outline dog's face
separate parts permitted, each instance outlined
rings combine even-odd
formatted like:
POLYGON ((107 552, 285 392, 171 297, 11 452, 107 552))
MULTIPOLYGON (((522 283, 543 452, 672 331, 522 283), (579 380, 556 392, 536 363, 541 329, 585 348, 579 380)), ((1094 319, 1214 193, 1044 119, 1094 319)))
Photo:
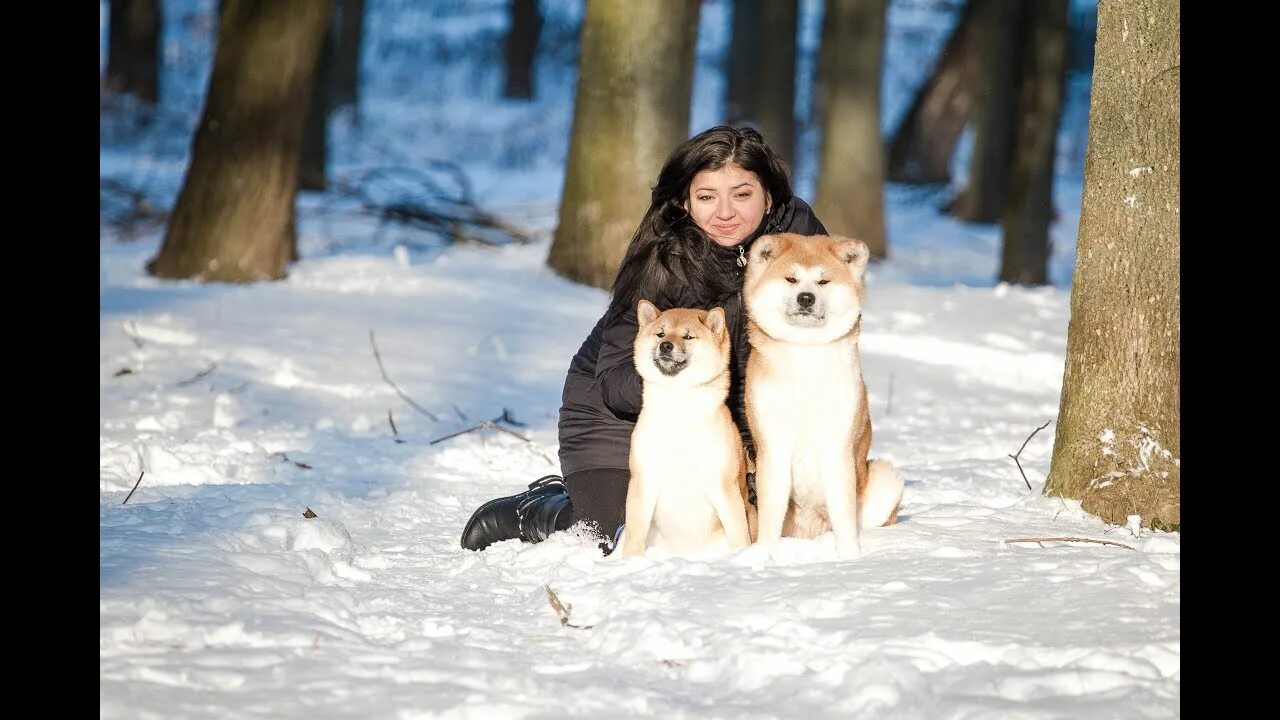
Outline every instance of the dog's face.
POLYGON ((641 299, 637 308, 639 328, 634 345, 634 361, 640 375, 647 382, 662 382, 690 386, 707 383, 728 370, 730 344, 723 308, 715 308, 709 311, 694 309, 677 308, 659 312, 651 302, 641 299))
POLYGON ((868 248, 862 241, 841 237, 816 236, 808 237, 791 234, 764 235, 753 243, 744 282, 744 296, 748 315, 770 336, 782 342, 811 345, 831 342, 849 333, 860 318, 865 291, 863 280, 869 256, 868 248))

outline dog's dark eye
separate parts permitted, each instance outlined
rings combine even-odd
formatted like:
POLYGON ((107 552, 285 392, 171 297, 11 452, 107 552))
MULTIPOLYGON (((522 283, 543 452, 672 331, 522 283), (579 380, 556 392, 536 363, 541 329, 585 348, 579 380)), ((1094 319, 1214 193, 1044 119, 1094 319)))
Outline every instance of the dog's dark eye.
POLYGON ((792 277, 789 277, 785 278, 787 282, 791 284, 795 284, 798 282, 796 278, 792 277))
POLYGON ((694 339, 692 335, 686 332, 683 336, 682 336, 684 340, 690 340, 694 339))
POLYGON ((817 285, 822 286, 828 284, 830 281, 826 279, 825 279, 818 281, 817 285))
POLYGON ((659 338, 663 338, 665 335, 666 334, 662 331, 659 331, 656 336, 659 338))

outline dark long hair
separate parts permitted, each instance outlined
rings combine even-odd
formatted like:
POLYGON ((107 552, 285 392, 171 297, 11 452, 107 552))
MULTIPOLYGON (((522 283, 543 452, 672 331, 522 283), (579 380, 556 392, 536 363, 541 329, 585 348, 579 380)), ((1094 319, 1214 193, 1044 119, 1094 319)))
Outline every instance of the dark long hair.
POLYGON ((686 285, 705 307, 716 303, 739 288, 742 280, 735 264, 737 253, 717 246, 693 221, 685 205, 693 178, 701 171, 717 170, 731 164, 755 174, 770 197, 771 211, 743 244, 748 244, 767 230, 773 232, 792 196, 787 166, 755 129, 716 126, 694 136, 680 144, 666 159, 651 193, 651 203, 630 242, 615 278, 610 310, 616 313, 633 306, 642 298, 655 301, 660 293, 677 283, 686 285))

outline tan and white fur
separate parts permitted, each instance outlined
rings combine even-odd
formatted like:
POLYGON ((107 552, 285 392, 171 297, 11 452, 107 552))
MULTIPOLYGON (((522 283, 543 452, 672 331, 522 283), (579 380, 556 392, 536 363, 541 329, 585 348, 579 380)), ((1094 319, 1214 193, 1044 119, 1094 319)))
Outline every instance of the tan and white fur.
POLYGON ((642 406, 632 436, 629 462, 630 472, 622 542, 624 556, 642 555, 648 547, 660 547, 674 554, 690 554, 718 546, 745 547, 754 542, 755 509, 748 501, 742 438, 725 403, 730 383, 730 338, 723 309, 702 310, 678 308, 661 312, 647 300, 638 301, 638 331, 634 347, 634 362, 643 382, 642 406))
POLYGON ((744 296, 748 317, 748 337, 752 347, 745 378, 746 411, 757 453, 755 460, 760 542, 775 558, 781 537, 814 538, 833 529, 838 557, 845 559, 860 555, 860 528, 894 524, 905 484, 888 460, 867 461, 872 434, 858 348, 869 248, 860 240, 838 237, 781 234, 761 236, 752 246, 744 284, 744 296))

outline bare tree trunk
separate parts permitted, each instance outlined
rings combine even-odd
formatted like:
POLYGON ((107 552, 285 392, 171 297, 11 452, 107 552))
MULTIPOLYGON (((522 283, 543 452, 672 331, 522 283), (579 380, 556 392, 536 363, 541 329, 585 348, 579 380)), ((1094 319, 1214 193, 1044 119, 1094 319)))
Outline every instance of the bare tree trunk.
POLYGON ((163 23, 162 6, 159 0, 110 0, 109 9, 107 82, 112 91, 136 95, 138 99, 154 105, 158 100, 161 41, 163 23))
POLYGON ((1035 0, 1029 6, 1031 29, 1024 67, 1010 195, 1003 222, 1003 248, 1000 281, 1036 285, 1048 283, 1048 261, 1050 253, 1049 229, 1052 213, 1052 193, 1057 132, 1060 122, 1065 81, 1067 0, 1035 0))
POLYGON ((765 0, 760 8, 758 30, 761 38, 756 90, 754 94, 755 108, 751 114, 769 145, 790 165, 794 164, 795 114, 795 82, 797 55, 798 0, 765 0))
POLYGON ((327 124, 332 106, 335 54, 337 41, 335 28, 331 22, 323 42, 314 81, 312 85, 307 117, 304 125, 299 168, 299 190, 322 191, 327 188, 327 124))
POLYGON ((885 152, 880 127, 880 93, 887 0, 828 0, 825 11, 820 61, 820 90, 822 94, 822 144, 815 210, 827 228, 834 234, 856 237, 867 244, 873 258, 887 257, 884 216, 885 152))
POLYGON ((888 177, 891 181, 913 184, 946 183, 950 177, 950 161, 961 134, 970 117, 975 98, 975 85, 981 72, 982 23, 977 20, 984 12, 979 8, 988 0, 967 0, 957 25, 947 42, 930 76, 917 93, 910 108, 895 132, 889 149, 888 177))
POLYGON ((726 117, 729 125, 748 125, 759 130, 771 147, 790 165, 793 161, 795 126, 795 84, 798 23, 798 0, 735 0, 726 95, 726 117))
POLYGON ((329 0, 224 0, 216 52, 201 120, 194 137, 190 164, 158 255, 148 265, 148 272, 161 277, 240 282, 283 278, 293 239, 293 204, 296 196, 300 142, 321 46, 328 27, 329 0))
POLYGON ((954 216, 964 221, 989 223, 1000 221, 1007 207, 1016 133, 1015 128, 1021 87, 1020 74, 1028 47, 1030 11, 1027 3, 1041 0, 988 0, 980 5, 985 43, 982 55, 983 73, 975 115, 976 132, 967 185, 949 209, 954 216))
POLYGON ((333 65, 333 79, 331 85, 331 110, 336 110, 349 105, 359 108, 359 91, 360 61, 365 9, 365 0, 338 0, 334 6, 340 14, 338 25, 338 36, 333 65))
MULTIPOLYGON (((758 79, 756 74, 760 67, 760 42, 761 0, 732 0, 732 34, 728 57, 726 78, 725 113, 726 121, 733 126, 757 121, 753 114, 757 106, 755 98, 758 79)), ((764 0, 766 6, 770 0, 764 0)))
POLYGON ((503 97, 519 99, 530 99, 534 97, 533 71, 543 19, 540 13, 537 0, 511 0, 510 13, 510 26, 505 42, 506 78, 503 97))
POLYGON ((699 0, 648 0, 644 2, 615 2, 611 0, 588 0, 582 35, 573 127, 558 225, 548 259, 549 266, 569 278, 603 288, 610 288, 626 247, 650 201, 650 187, 668 154, 688 136, 693 66, 699 14, 699 0))
POLYGON ((1123 524, 1128 515, 1140 515, 1144 526, 1171 529, 1180 527, 1180 3, 1162 0, 1099 3, 1097 41, 1092 86, 1083 201, 1072 292, 1065 373, 1051 469, 1045 487, 1048 494, 1082 499, 1083 508, 1112 524, 1123 524))

